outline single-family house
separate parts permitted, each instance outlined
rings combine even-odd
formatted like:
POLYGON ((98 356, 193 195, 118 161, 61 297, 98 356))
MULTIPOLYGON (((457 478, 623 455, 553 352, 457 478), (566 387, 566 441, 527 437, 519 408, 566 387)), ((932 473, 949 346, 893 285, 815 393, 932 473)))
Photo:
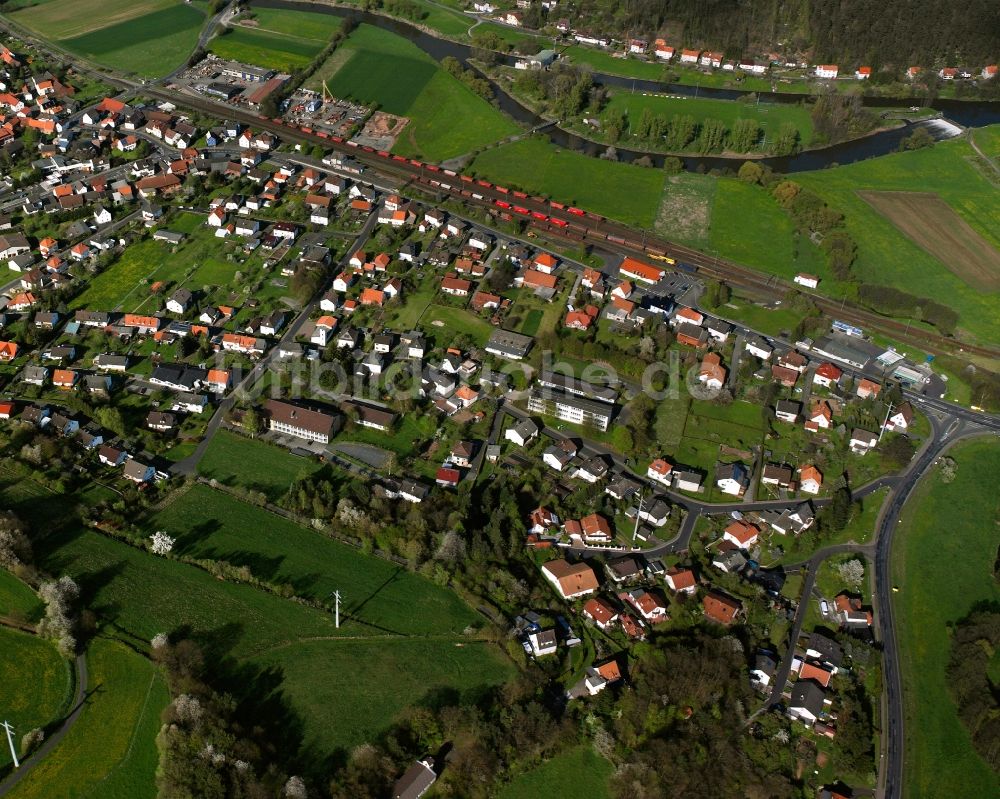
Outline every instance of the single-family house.
POLYGON ((585 563, 571 563, 564 559, 557 559, 545 563, 542 567, 543 576, 548 580, 562 597, 567 600, 574 599, 596 592, 599 586, 597 576, 593 569, 585 563))

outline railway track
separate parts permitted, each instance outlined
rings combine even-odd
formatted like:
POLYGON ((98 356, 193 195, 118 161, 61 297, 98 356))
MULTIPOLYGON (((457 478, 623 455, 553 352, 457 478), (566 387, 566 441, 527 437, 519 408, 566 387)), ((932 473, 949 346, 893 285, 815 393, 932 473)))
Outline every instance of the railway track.
MULTIPOLYGON (((715 257, 586 211, 538 196, 532 196, 430 164, 351 144, 341 138, 289 125, 278 119, 270 119, 236 107, 180 92, 149 86, 141 88, 143 93, 217 116, 221 115, 276 134, 285 140, 317 145, 349 155, 364 166, 407 183, 415 183, 435 193, 454 196, 464 203, 481 206, 498 213, 504 219, 519 219, 547 234, 584 244, 595 244, 607 250, 649 257, 716 279, 763 297, 780 300, 789 291, 802 289, 788 281, 721 258, 715 257)), ((866 328, 880 331, 901 342, 935 354, 970 354, 1000 360, 1000 348, 967 343, 929 331, 912 329, 911 325, 889 318, 846 301, 837 301, 812 292, 805 292, 823 314, 866 328)))

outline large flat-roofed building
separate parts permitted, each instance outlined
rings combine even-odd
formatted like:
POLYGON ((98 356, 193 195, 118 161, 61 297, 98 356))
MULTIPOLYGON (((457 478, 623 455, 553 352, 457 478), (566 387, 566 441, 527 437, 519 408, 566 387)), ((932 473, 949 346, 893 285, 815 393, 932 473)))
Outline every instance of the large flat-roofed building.
POLYGON ((325 444, 329 443, 337 418, 334 413, 310 409, 279 400, 269 400, 265 406, 269 419, 269 430, 325 444))
POLYGON ((536 387, 531 392, 528 402, 528 411, 545 414, 571 423, 594 427, 601 431, 607 431, 616 408, 612 403, 594 401, 544 387, 536 387))
POLYGON ((595 385, 563 373, 548 371, 543 371, 537 379, 539 385, 548 388, 555 389, 584 398, 612 404, 616 402, 619 393, 611 387, 595 385))
POLYGON ((511 360, 521 360, 526 356, 534 340, 531 336, 524 335, 501 329, 494 331, 486 345, 486 351, 496 356, 511 360))
POLYGON ((249 64, 243 64, 238 62, 228 61, 220 64, 220 72, 223 76, 248 82, 265 82, 271 78, 276 74, 274 70, 249 64))

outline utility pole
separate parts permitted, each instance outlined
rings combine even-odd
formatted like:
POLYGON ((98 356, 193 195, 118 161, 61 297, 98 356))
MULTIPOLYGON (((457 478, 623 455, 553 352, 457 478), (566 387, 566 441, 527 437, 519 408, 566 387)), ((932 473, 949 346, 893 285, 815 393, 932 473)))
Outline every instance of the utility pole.
POLYGON ((2 728, 6 731, 7 738, 14 766, 15 769, 19 768, 20 764, 17 755, 14 744, 13 735, 13 727, 5 720, 0 726, 2 728))
POLYGON ((334 591, 332 595, 334 596, 335 600, 335 627, 339 630, 339 609, 341 598, 340 594, 339 590, 334 591))
POLYGON ((893 409, 893 403, 890 402, 887 410, 885 418, 879 432, 878 443, 880 443, 884 434, 885 429, 893 409))
POLYGON ((638 508, 637 510, 632 542, 633 547, 635 546, 640 522, 640 515, 642 510, 644 497, 644 487, 640 492, 640 496, 638 508))

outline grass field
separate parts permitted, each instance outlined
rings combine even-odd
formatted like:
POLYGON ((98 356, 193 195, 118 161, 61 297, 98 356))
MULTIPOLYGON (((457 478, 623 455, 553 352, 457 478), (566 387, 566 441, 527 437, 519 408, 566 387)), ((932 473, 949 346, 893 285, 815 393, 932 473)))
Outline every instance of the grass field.
MULTIPOLYGON (((289 704, 292 717, 306 720, 304 729, 288 729, 290 748, 298 733, 309 738, 312 751, 302 756, 317 765, 336 749, 352 747, 384 730, 398 712, 436 690, 468 691, 505 680, 512 671, 497 649, 457 636, 409 640, 373 632, 349 621, 336 631, 332 616, 246 586, 217 580, 203 571, 178 562, 155 557, 92 532, 71 532, 58 539, 48 538, 43 567, 79 578, 89 607, 138 640, 147 641, 159 631, 182 632, 199 640, 213 658, 234 657, 243 669, 241 683, 232 686, 233 691, 253 693, 253 700, 289 704), (268 697, 250 677, 267 669, 268 697), (399 670, 387 675, 380 663, 395 662, 399 670), (362 726, 365 735, 353 737, 362 726)), ((288 529, 271 524, 271 516, 257 518, 264 539, 274 530, 283 535, 288 529)), ((394 613, 406 616, 412 596, 397 599, 394 613)), ((329 553, 318 536, 313 540, 325 565, 329 553)), ((355 569, 361 555, 351 552, 355 569)), ((360 578, 366 581, 373 573, 368 569, 360 578)), ((301 550, 292 558, 301 563, 301 550)), ((345 560, 336 569, 349 569, 345 560)), ((282 541, 282 552, 292 550, 282 541)), ((346 580, 340 587, 347 595, 346 580)), ((358 598, 344 596, 352 604, 358 598)))
MULTIPOLYGON (((5 627, 0 627, 0 682, 3 686, 2 715, 15 729, 15 743, 26 733, 35 728, 44 728, 64 715, 71 697, 73 678, 70 664, 61 656, 50 641, 5 627)), ((0 749, 0 774, 4 773, 12 761, 6 741, 0 741, 5 744, 0 749)))
POLYGON ((711 215, 709 251, 790 280, 800 271, 818 275, 824 282, 832 278, 823 256, 818 247, 808 239, 799 235, 789 215, 761 189, 731 178, 719 178, 717 182, 711 215))
MULTIPOLYGON (((922 150, 890 155, 852 165, 796 175, 795 180, 819 194, 836 210, 844 214, 848 230, 858 243, 858 256, 853 270, 863 279, 891 286, 944 303, 960 313, 959 332, 979 341, 997 343, 1000 335, 996 320, 1000 315, 1000 293, 980 291, 971 287, 958 277, 940 260, 929 253, 874 209, 858 193, 862 191, 910 191, 935 193, 993 248, 1000 247, 1000 187, 990 181, 971 162, 973 151, 965 139, 953 139, 922 150)), ((994 127, 976 131, 977 139, 993 136, 994 127)))
POLYGON ((961 218, 938 195, 916 192, 889 192, 863 191, 858 194, 904 234, 941 262, 960 279, 972 288, 987 292, 1000 291, 1000 250, 986 241, 961 218))
POLYGON ((383 632, 398 634, 435 634, 458 633, 477 620, 473 613, 455 594, 384 560, 373 557, 206 486, 196 486, 179 497, 147 523, 150 530, 164 529, 177 539, 177 553, 249 566, 256 577, 293 585, 297 594, 322 601, 338 588, 343 594, 341 631, 354 627, 353 635, 371 635, 383 632))
POLYGON ((5 570, 0 568, 0 616, 14 617, 32 622, 42 617, 42 604, 38 597, 27 585, 5 570))
POLYGON ((11 15, 13 19, 45 37, 53 39, 67 49, 112 67, 146 76, 162 76, 181 64, 195 48, 200 30, 205 21, 204 12, 195 6, 172 0, 54 0, 41 6, 20 10, 11 15))
POLYGON ((997 546, 998 501, 994 478, 1000 471, 1000 449, 995 442, 982 440, 960 444, 948 454, 958 463, 954 482, 945 484, 936 470, 924 479, 907 505, 896 536, 892 581, 902 589, 893 595, 904 692, 907 740, 904 782, 906 797, 933 799, 958 796, 996 796, 1000 791, 1000 780, 972 749, 969 736, 959 719, 947 687, 946 668, 950 652, 948 627, 966 616, 977 602, 1000 602, 1000 589, 992 573, 997 546))
POLYGON ((153 799, 156 795, 155 776, 158 760, 155 738, 159 730, 159 716, 169 699, 165 683, 151 663, 119 643, 99 638, 93 641, 88 652, 89 694, 82 713, 55 749, 35 766, 21 782, 6 795, 12 799, 47 799, 58 796, 99 799, 153 799))
POLYGON ((499 793, 499 799, 535 799, 539 797, 558 797, 562 799, 607 799, 610 795, 608 788, 608 781, 614 770, 612 765, 588 746, 579 746, 560 754, 540 766, 519 775, 499 793))
POLYGON ((226 430, 221 430, 212 440, 198 468, 199 475, 217 480, 226 485, 237 485, 264 493, 273 501, 279 499, 286 493, 293 482, 318 470, 321 464, 314 460, 292 455, 283 449, 265 442, 248 439, 226 430))
MULTIPOLYGON (((393 149, 404 155, 431 160, 443 160, 472 151, 517 132, 517 126, 459 81, 439 67, 434 60, 415 45, 396 35, 369 25, 360 25, 340 49, 351 51, 351 55, 327 80, 327 86, 334 95, 376 105, 384 111, 411 119, 393 149)), ((331 56, 340 62, 344 57, 341 52, 331 56)))
POLYGON ((665 174, 661 171, 606 161, 559 149, 539 137, 504 145, 486 151, 476 158, 471 167, 471 172, 508 187, 518 187, 533 194, 544 194, 561 201, 578 205, 594 212, 632 224, 647 228, 653 225, 664 188, 665 174))
POLYGON ((769 103, 758 104, 738 101, 697 98, 673 95, 669 96, 618 91, 613 94, 607 108, 612 111, 623 110, 634 124, 646 108, 656 115, 667 117, 678 115, 689 115, 699 122, 706 119, 716 119, 722 121, 729 129, 739 119, 756 120, 761 126, 765 135, 773 137, 784 123, 791 123, 799 132, 803 146, 807 146, 812 139, 813 127, 809 109, 801 105, 769 103))
POLYGON ((209 44, 209 49, 219 57, 256 65, 288 73, 307 66, 324 45, 321 41, 282 34, 235 25, 228 34, 214 37, 209 44))
POLYGON ((317 41, 325 45, 342 24, 341 18, 328 14, 285 9, 254 7, 253 13, 258 29, 302 39, 317 41))

